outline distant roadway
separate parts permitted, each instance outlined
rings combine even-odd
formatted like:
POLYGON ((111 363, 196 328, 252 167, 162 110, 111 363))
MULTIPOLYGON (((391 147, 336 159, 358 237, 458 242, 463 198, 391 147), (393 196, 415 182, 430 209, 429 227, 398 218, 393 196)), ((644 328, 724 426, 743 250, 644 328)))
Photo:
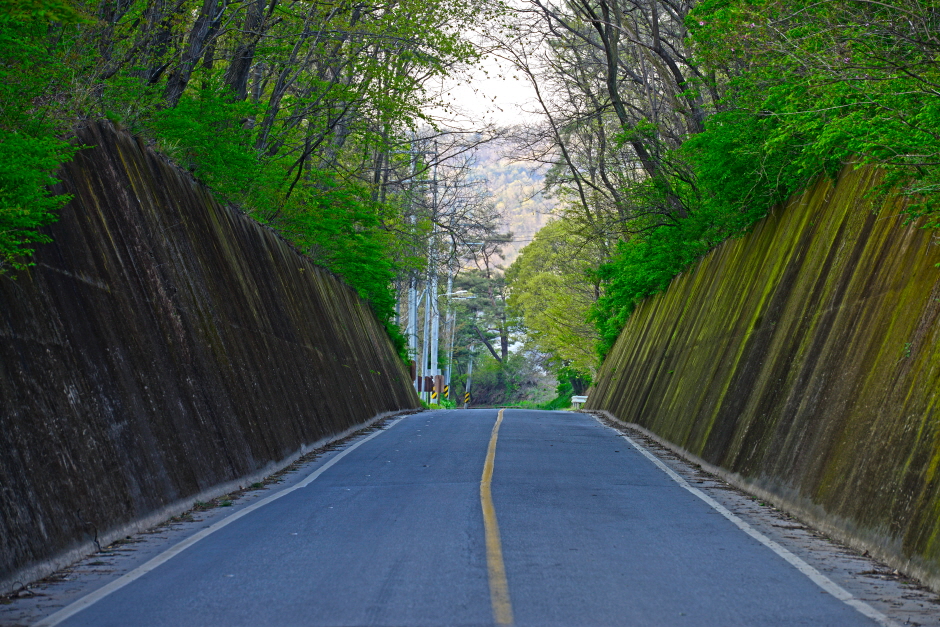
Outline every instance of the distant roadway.
POLYGON ((40 624, 71 626, 222 626, 397 627, 514 625, 523 626, 806 626, 879 624, 807 575, 675 480, 618 433, 581 413, 511 410, 442 410, 409 415, 318 460, 308 478, 215 525, 185 546, 181 546, 40 624))

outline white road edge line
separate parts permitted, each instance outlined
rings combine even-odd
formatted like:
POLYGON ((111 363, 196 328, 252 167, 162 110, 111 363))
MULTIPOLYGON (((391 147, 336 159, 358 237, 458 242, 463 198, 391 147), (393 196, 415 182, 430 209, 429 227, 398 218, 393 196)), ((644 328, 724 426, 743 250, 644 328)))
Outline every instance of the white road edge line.
POLYGON ((761 533, 709 496, 691 485, 652 453, 625 434, 618 432, 626 441, 682 487, 703 501, 751 537, 767 547, 802 573, 822 589, 867 617, 886 627, 901 627, 899 624, 861 600, 857 598, 790 551, 761 533))
POLYGON ((115 580, 74 602, 55 613, 35 623, 33 627, 53 627, 148 573, 208 536, 256 510, 297 490, 306 487, 352 451, 399 423, 404 418, 398 418, 383 428, 367 436, 343 450, 321 466, 300 483, 276 493, 219 521, 177 544, 138 567, 115 580))

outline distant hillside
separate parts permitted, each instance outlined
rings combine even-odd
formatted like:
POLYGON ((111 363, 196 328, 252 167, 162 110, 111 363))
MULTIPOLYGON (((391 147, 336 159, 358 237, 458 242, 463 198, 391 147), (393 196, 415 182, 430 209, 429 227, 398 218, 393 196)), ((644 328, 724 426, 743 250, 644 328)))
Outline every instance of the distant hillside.
POLYGON ((489 188, 493 194, 496 205, 504 220, 504 228, 513 233, 513 243, 504 247, 504 266, 508 266, 517 257, 519 252, 548 221, 557 204, 556 200, 544 197, 541 192, 544 176, 542 172, 533 170, 531 165, 526 163, 514 163, 503 156, 506 152, 501 144, 494 144, 477 150, 477 163, 475 167, 475 173, 482 178, 487 179, 489 188))

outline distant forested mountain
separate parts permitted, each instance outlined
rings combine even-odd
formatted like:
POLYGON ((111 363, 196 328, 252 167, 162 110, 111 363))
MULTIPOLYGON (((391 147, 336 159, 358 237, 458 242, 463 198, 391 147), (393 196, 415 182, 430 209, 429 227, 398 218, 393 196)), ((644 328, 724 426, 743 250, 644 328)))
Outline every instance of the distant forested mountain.
POLYGON ((549 220, 552 213, 557 205, 557 201, 542 194, 544 173, 528 163, 514 162, 504 156, 509 152, 504 144, 493 143, 477 149, 475 171, 476 175, 487 180, 499 213, 503 216, 505 229, 513 233, 513 242, 504 247, 502 265, 508 267, 517 256, 519 252, 549 220))

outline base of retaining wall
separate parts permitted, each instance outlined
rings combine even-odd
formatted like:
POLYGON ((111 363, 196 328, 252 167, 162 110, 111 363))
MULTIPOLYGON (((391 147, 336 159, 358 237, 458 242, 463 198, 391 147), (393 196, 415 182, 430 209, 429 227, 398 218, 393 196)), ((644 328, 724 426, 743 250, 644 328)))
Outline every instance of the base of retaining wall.
POLYGON ((360 424, 339 433, 302 446, 292 454, 282 460, 268 464, 260 470, 235 480, 216 485, 195 495, 171 504, 134 521, 108 530, 99 534, 97 546, 93 540, 81 544, 42 561, 21 569, 9 577, 0 580, 0 595, 8 591, 13 592, 97 552, 103 547, 128 536, 145 531, 192 509, 197 502, 206 502, 263 480, 281 471, 306 455, 368 428, 385 419, 419 412, 421 409, 406 409, 393 412, 383 412, 360 424))
POLYGON ((823 508, 805 499, 797 497, 795 492, 781 485, 772 485, 749 479, 708 462, 638 424, 624 421, 607 411, 592 409, 579 411, 639 433, 705 471, 720 478, 737 489, 769 503, 778 509, 821 532, 830 538, 844 545, 863 552, 908 576, 916 579, 934 592, 940 593, 940 575, 934 569, 902 555, 900 551, 900 542, 891 536, 860 528, 848 520, 827 514, 823 508))

